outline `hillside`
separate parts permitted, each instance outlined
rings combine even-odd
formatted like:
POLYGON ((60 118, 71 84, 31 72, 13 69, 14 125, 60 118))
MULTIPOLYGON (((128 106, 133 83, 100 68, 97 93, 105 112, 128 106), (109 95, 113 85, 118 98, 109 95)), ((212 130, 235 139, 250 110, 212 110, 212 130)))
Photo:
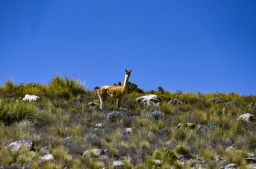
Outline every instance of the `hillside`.
POLYGON ((145 92, 138 88, 136 84, 130 83, 129 94, 121 103, 121 108, 115 108, 115 100, 106 101, 106 106, 102 111, 98 107, 98 95, 93 91, 87 91, 80 82, 67 78, 55 77, 48 85, 32 84, 25 84, 15 85, 12 81, 7 81, 4 87, 0 87, 0 168, 82 168, 100 169, 105 168, 134 168, 138 169, 155 168, 223 168, 231 164, 241 168, 256 168, 256 123, 238 120, 241 114, 249 113, 256 116, 256 96, 243 96, 233 93, 228 94, 216 93, 172 93, 165 91, 155 91, 145 92), (149 106, 137 102, 136 98, 150 94, 157 95, 161 102, 160 106, 149 106), (29 102, 21 99, 27 94, 39 96, 38 100, 29 102), (8 145, 16 140, 23 145, 14 150, 12 145, 8 145))

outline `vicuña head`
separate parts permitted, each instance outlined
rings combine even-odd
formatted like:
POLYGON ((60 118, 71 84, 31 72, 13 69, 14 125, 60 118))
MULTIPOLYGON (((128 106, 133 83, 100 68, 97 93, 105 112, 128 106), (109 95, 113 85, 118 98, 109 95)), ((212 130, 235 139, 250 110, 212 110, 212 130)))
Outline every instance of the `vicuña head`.
POLYGON ((116 106, 119 107, 120 107, 120 101, 123 97, 123 96, 127 94, 128 88, 128 81, 131 74, 132 69, 128 71, 128 70, 125 69, 125 77, 124 81, 123 86, 108 86, 96 87, 94 88, 96 91, 99 97, 100 103, 100 109, 104 108, 103 107, 103 104, 104 102, 108 96, 113 98, 116 99, 116 106))

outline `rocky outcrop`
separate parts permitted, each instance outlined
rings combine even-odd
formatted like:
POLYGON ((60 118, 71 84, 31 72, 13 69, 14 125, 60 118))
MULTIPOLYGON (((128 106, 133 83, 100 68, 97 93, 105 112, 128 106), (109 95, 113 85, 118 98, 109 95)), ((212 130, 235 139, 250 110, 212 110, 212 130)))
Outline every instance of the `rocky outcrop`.
POLYGON ((136 99, 137 102, 142 103, 145 105, 150 106, 159 106, 161 102, 161 101, 158 97, 157 95, 151 94, 149 95, 143 96, 136 99))
POLYGON ((231 163, 232 164, 228 164, 225 168, 226 169, 237 169, 238 168, 237 164, 231 163))
POLYGON ((38 100, 40 97, 39 96, 26 94, 24 98, 21 100, 25 101, 29 101, 29 102, 38 100))
POLYGON ((242 114, 237 120, 239 121, 248 122, 256 122, 256 116, 253 115, 249 113, 244 113, 246 114, 242 114))
POLYGON ((47 154, 42 157, 40 157, 40 160, 43 161, 53 161, 54 159, 54 158, 52 154, 47 154))
POLYGON ((124 169, 124 163, 121 161, 114 161, 113 164, 114 169, 124 169))
POLYGON ((12 151, 17 151, 22 147, 20 146, 24 146, 31 150, 33 146, 33 145, 32 141, 28 140, 19 140, 21 141, 16 141, 9 144, 4 148, 6 148, 11 150, 12 151))

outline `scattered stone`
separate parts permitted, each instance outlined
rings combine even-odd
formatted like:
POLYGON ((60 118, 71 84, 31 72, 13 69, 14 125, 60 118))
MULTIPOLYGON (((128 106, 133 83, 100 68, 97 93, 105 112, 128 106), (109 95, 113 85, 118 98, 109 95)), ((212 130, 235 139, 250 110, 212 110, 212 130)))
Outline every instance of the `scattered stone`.
POLYGON ((227 153, 231 152, 232 151, 236 151, 237 149, 232 146, 230 146, 226 148, 225 151, 227 153))
POLYGON ((64 140, 64 141, 69 142, 73 141, 72 140, 72 137, 66 137, 64 140))
POLYGON ((155 159, 157 160, 152 160, 152 163, 158 166, 162 165, 161 164, 161 160, 159 160, 155 159))
POLYGON ((33 145, 32 141, 28 140, 19 140, 21 141, 16 141, 9 144, 4 148, 6 148, 11 150, 12 151, 17 151, 22 147, 20 146, 24 146, 31 150, 33 146, 33 145))
POLYGON ((113 163, 114 169, 124 169, 124 163, 121 161, 114 161, 113 163))
POLYGON ((187 127, 188 128, 195 129, 197 125, 193 123, 184 123, 186 124, 183 123, 179 123, 177 127, 176 128, 178 129, 182 127, 187 127))
POLYGON ((249 158, 250 157, 254 157, 254 153, 250 152, 252 153, 248 153, 249 158))
POLYGON ((53 155, 51 154, 47 154, 40 158, 41 161, 53 161, 54 159, 53 155))
POLYGON ((248 122, 256 122, 256 116, 253 115, 249 113, 244 113, 246 114, 242 114, 237 120, 239 121, 248 122))
POLYGON ((40 98, 39 96, 26 94, 24 98, 21 100, 26 101, 30 101, 28 102, 32 101, 35 101, 40 98))
POLYGON ((182 128, 187 128, 199 130, 203 132, 210 132, 208 131, 213 130, 219 128, 219 126, 211 124, 203 125, 192 123, 179 123, 177 127, 176 127, 177 129, 182 128))
POLYGON ((93 133, 91 133, 85 136, 85 140, 96 138, 97 138, 97 135, 93 133))
POLYGON ((128 135, 132 135, 132 128, 125 128, 125 133, 128 135))
POLYGON ((160 105, 161 101, 158 97, 157 95, 151 94, 149 95, 143 96, 136 99, 137 102, 142 103, 145 105, 150 106, 154 106, 156 107, 160 105))
POLYGON ((209 124, 205 125, 199 125, 199 129, 204 132, 209 132, 207 131, 213 130, 218 128, 218 126, 212 124, 209 124))
POLYGON ((100 156, 105 154, 108 150, 106 148, 105 150, 99 149, 94 149, 85 151, 84 152, 82 156, 82 157, 87 156, 88 156, 92 158, 99 158, 100 156))
POLYGON ((254 165, 256 162, 256 158, 250 157, 246 158, 243 159, 248 163, 251 164, 253 163, 254 165))
POLYGON ((100 128, 104 127, 103 126, 103 124, 101 123, 97 123, 95 126, 95 127, 100 128))
POLYGON ((232 164, 228 164, 224 169, 237 169, 238 168, 237 164, 231 163, 232 164))

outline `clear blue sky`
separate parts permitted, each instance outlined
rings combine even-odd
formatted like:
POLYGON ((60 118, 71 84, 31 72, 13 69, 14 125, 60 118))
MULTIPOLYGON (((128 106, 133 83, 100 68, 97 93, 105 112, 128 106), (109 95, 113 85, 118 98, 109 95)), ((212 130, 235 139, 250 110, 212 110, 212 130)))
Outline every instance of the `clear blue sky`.
POLYGON ((92 90, 95 86, 110 85, 119 81, 123 82, 124 76, 124 69, 133 69, 130 80, 146 91, 151 90, 157 90, 157 86, 161 86, 166 90, 173 92, 180 90, 184 92, 217 92, 226 93, 233 92, 245 95, 256 95, 256 0, 250 0, 77 0, 73 1, 69 0, 0 0, 0 83, 2 87, 7 80, 12 80, 15 84, 36 82, 42 84, 47 84, 57 75, 78 79, 85 83, 85 88, 92 90))

